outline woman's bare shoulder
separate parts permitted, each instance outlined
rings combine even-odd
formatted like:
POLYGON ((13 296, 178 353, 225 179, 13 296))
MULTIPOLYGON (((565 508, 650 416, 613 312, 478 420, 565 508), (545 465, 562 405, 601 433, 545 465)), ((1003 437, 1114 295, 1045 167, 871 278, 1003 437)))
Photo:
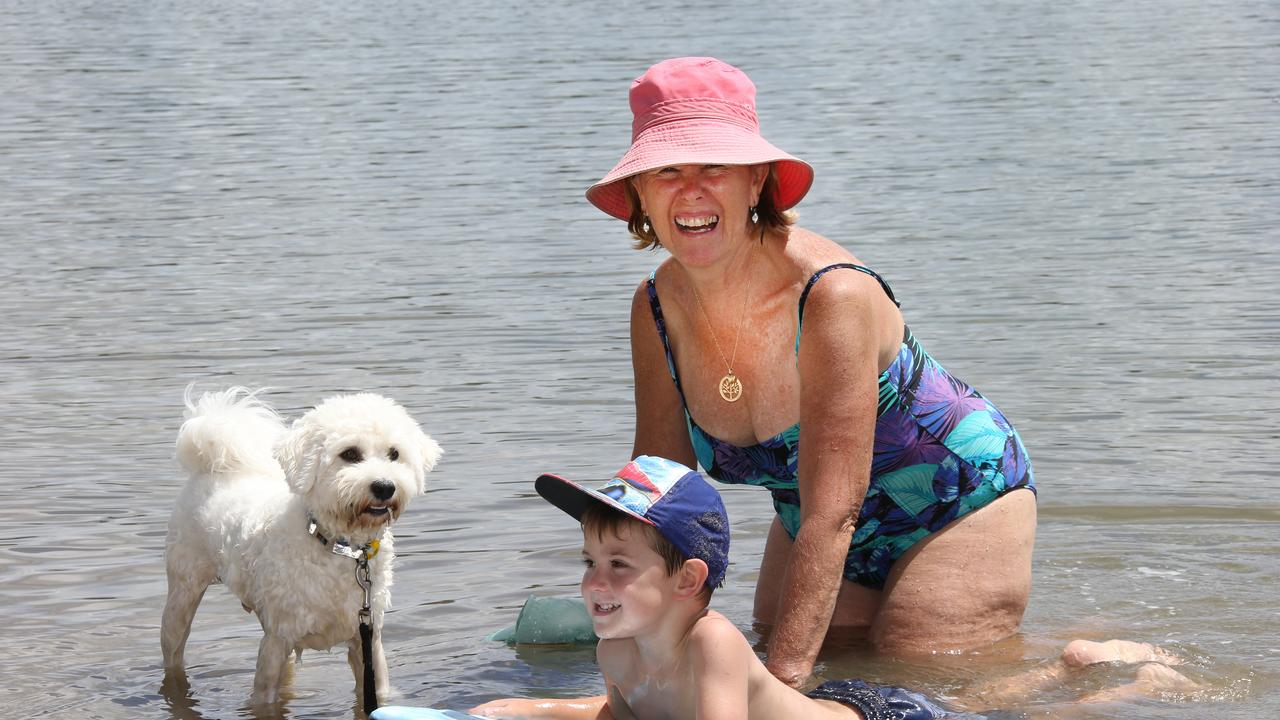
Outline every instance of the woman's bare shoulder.
POLYGON ((855 263, 860 264, 860 260, 847 248, 825 236, 798 226, 790 229, 787 242, 787 253, 793 260, 800 271, 808 277, 821 268, 838 263, 855 263))
MULTIPOLYGON (((657 279, 654 281, 660 285, 669 283, 679 264, 677 260, 671 256, 667 256, 657 265, 653 271, 653 276, 657 279)), ((644 281, 647 282, 651 275, 645 275, 644 281)))

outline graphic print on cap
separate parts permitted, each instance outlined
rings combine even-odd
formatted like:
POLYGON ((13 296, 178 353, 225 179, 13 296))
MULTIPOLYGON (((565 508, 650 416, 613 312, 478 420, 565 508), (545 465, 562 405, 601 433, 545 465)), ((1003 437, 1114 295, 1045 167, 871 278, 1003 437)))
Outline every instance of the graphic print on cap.
POLYGON ((641 456, 621 469, 611 481, 595 490, 640 517, 644 518, 652 506, 657 503, 674 484, 690 471, 684 466, 665 459, 649 456, 641 456))

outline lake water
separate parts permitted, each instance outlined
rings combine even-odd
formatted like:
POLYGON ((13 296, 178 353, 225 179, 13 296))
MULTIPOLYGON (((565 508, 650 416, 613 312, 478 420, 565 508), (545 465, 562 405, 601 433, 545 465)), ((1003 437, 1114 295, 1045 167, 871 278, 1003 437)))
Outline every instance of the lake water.
MULTIPOLYGON (((1041 494, 1034 591, 1012 665, 973 655, 906 664, 850 650, 824 657, 824 674, 903 683, 941 694, 1050 656, 1069 638, 1122 636, 1165 643, 1191 658, 1187 673, 1207 687, 1193 702, 1137 701, 1086 710, 1085 718, 1280 717, 1280 475, 1274 466, 1280 431, 1280 131, 1280 6, 1270 1, 887 2, 703 3, 359 3, 0 1, 0 447, 0 587, 8 661, 0 717, 117 718, 244 718, 260 631, 221 587, 208 593, 189 643, 189 695, 163 697, 158 639, 166 520, 182 479, 172 451, 184 386, 271 385, 271 400, 290 417, 335 391, 378 390, 404 403, 447 450, 429 488, 396 526, 400 569, 384 634, 402 702, 462 707, 503 694, 592 694, 600 688, 590 649, 508 648, 483 636, 511 622, 527 594, 573 595, 579 571, 576 528, 531 492, 539 471, 602 478, 624 462, 632 444, 627 314, 633 287, 662 256, 631 251, 623 227, 587 205, 581 194, 626 149, 628 82, 653 62, 673 55, 712 54, 746 69, 758 85, 765 136, 816 166, 818 181, 800 208, 804 225, 842 242, 889 278, 917 335, 945 365, 999 402, 1033 453, 1041 494)), ((716 604, 750 634, 751 592, 771 510, 765 493, 726 489, 736 555, 716 604)), ((342 652, 307 654, 286 712, 305 719, 353 717, 352 685, 342 652)), ((1125 680, 1127 670, 1100 669, 1023 708, 1036 714, 1073 693, 1125 680)))

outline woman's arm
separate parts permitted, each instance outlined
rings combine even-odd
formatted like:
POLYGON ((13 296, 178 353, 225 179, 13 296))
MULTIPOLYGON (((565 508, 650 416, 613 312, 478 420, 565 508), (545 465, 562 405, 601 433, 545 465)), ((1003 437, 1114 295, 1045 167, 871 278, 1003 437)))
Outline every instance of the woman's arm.
POLYGON ((632 363, 634 375, 635 409, 636 422, 632 456, 653 455, 680 462, 688 467, 696 467, 696 457, 687 431, 682 402, 670 373, 664 348, 651 311, 646 284, 641 282, 633 298, 630 325, 632 363))
POLYGON ((869 480, 878 398, 879 355, 886 324, 900 316, 884 317, 882 292, 875 281, 858 273, 831 273, 813 288, 807 302, 799 354, 801 439, 798 472, 802 524, 789 555, 766 664, 772 674, 794 687, 808 679, 828 629, 842 581, 844 562, 869 480))

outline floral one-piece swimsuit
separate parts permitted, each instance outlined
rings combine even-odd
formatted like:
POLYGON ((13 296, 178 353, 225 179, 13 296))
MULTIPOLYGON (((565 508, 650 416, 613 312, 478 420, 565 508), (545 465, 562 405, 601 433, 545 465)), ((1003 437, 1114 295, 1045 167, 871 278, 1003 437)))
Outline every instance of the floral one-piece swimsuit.
MULTIPOLYGON (((844 577, 867 587, 881 590, 895 561, 917 542, 955 520, 1018 488, 1035 489, 1030 460, 1016 431, 996 406, 967 384, 953 376, 927 354, 904 323, 903 340, 897 357, 878 379, 879 396, 870 480, 845 562, 844 577)), ((684 404, 686 421, 698 462, 713 478, 726 483, 757 485, 769 489, 784 530, 794 539, 800 527, 800 501, 797 470, 800 436, 799 424, 747 448, 731 444, 707 434, 690 416, 668 338, 653 272, 646 283, 652 313, 666 353, 669 369, 684 404)), ((889 285, 870 268, 842 262, 817 271, 808 281, 799 299, 798 317, 801 330, 805 302, 813 285, 827 272, 838 269, 856 270, 877 279, 889 298, 898 304, 889 285)), ((798 353, 802 333, 798 330, 795 344, 798 353)))

